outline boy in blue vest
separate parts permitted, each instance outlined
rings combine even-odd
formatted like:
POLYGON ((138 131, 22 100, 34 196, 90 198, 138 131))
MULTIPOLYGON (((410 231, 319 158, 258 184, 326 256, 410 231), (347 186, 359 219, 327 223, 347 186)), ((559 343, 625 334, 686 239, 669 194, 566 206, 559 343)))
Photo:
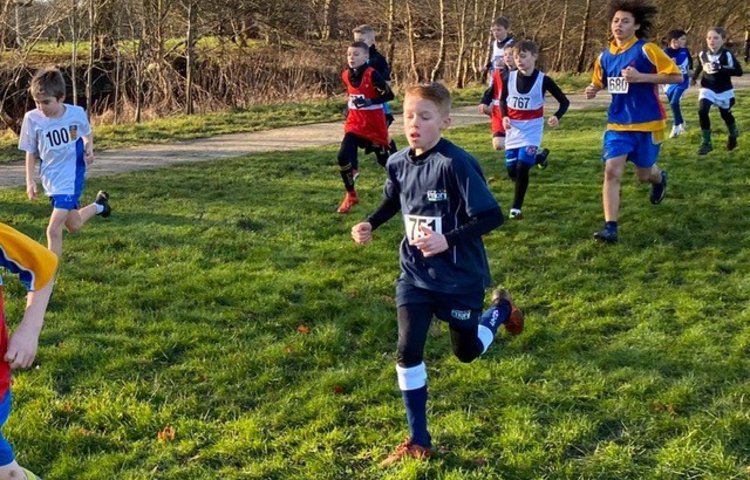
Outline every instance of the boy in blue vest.
POLYGON ((406 90, 404 101, 404 128, 409 146, 391 156, 386 164, 387 176, 382 205, 364 221, 352 227, 351 235, 356 243, 365 244, 371 241, 373 231, 398 213, 402 215, 405 233, 400 250, 401 272, 396 289, 398 336, 396 373, 405 408, 410 434, 381 465, 388 466, 406 457, 423 460, 433 455, 432 440, 427 428, 427 372, 423 357, 429 327, 434 316, 448 322, 454 355, 462 362, 472 362, 487 350, 502 324, 510 334, 519 334, 523 328, 523 317, 506 290, 493 291, 491 307, 482 314, 484 292, 490 281, 490 272, 481 236, 500 226, 504 219, 499 206, 487 185, 478 162, 464 150, 440 136, 449 125, 451 97, 447 89, 439 83, 414 85, 406 90))
POLYGON ((599 90, 607 88, 612 97, 608 113, 608 125, 604 136, 602 158, 605 164, 602 199, 605 219, 604 228, 593 235, 595 240, 610 243, 618 241, 618 221, 620 201, 620 185, 626 162, 630 161, 634 163, 639 181, 651 183, 650 202, 655 205, 660 203, 665 196, 667 185, 667 172, 660 169, 656 164, 666 125, 666 113, 659 99, 657 84, 675 84, 683 81, 683 75, 673 61, 655 44, 645 40, 652 26, 652 22, 657 9, 645 0, 611 0, 608 6, 608 15, 611 20, 611 29, 614 39, 595 61, 592 82, 584 91, 588 99, 594 98, 599 90))
POLYGON ((674 138, 685 133, 686 129, 681 110, 681 97, 687 89, 689 85, 689 72, 694 68, 690 51, 686 47, 687 39, 687 35, 685 31, 680 29, 676 29, 669 32, 668 37, 669 46, 663 50, 676 64, 683 76, 683 81, 676 84, 670 84, 665 91, 667 97, 673 114, 673 125, 670 138, 674 138))

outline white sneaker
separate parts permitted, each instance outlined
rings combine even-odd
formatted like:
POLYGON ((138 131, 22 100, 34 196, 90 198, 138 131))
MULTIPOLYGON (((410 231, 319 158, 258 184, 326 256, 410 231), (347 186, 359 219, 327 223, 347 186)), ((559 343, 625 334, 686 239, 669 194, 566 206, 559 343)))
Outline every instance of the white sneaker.
POLYGON ((684 134, 686 131, 685 124, 683 123, 678 125, 673 125, 672 130, 670 136, 670 138, 674 138, 684 134))
POLYGON ((523 219, 523 216, 520 209, 511 208, 510 213, 510 218, 515 220, 519 220, 523 219))

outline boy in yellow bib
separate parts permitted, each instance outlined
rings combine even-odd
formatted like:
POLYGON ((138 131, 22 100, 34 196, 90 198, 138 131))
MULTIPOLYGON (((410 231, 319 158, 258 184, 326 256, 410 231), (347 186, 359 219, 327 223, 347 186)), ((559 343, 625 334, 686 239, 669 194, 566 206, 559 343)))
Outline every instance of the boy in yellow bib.
POLYGON ((666 194, 667 182, 667 173, 659 168, 656 164, 666 125, 666 112, 660 101, 657 85, 679 83, 683 80, 680 70, 658 45, 645 40, 652 25, 652 20, 658 9, 643 0, 612 0, 608 6, 613 42, 595 61, 592 83, 584 90, 588 99, 594 98, 599 90, 607 88, 612 97, 608 113, 608 125, 604 136, 602 157, 605 167, 602 198, 605 221, 604 229, 593 234, 595 240, 612 243, 618 240, 618 220, 620 200, 620 185, 626 161, 634 162, 638 179, 651 184, 650 200, 652 204, 659 204, 666 194))

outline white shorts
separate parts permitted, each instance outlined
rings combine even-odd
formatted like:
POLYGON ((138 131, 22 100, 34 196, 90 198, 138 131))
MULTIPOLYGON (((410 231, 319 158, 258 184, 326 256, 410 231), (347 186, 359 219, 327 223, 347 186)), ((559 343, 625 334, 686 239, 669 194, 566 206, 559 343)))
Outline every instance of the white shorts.
POLYGON ((717 93, 712 90, 705 88, 700 88, 699 93, 699 99, 705 99, 710 101, 717 106, 723 109, 729 109, 731 105, 731 99, 735 97, 734 90, 732 89, 725 91, 726 92, 717 93))

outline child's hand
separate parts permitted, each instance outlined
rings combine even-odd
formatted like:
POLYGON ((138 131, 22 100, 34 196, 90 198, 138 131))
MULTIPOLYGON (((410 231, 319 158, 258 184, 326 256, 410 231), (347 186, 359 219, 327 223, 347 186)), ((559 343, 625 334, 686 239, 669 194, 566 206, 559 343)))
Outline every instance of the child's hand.
POLYGON ((4 360, 10 364, 11 368, 27 368, 31 366, 37 353, 38 345, 38 335, 20 325, 16 331, 10 337, 4 360))
POLYGON ((595 98, 599 89, 594 85, 590 84, 586 87, 585 91, 585 95, 587 99, 591 99, 595 98))
POLYGON ((369 107, 373 105, 373 103, 371 99, 369 99, 361 97, 357 97, 353 99, 353 103, 357 109, 369 107))
POLYGON ((556 116, 552 115, 554 116, 549 117, 548 122, 547 122, 550 127, 555 128, 559 125, 559 120, 556 116))
POLYGON ((362 245, 367 243, 371 241, 372 237, 372 225, 368 222, 361 222, 361 223, 354 225, 351 230, 351 235, 355 243, 362 245))
POLYGON ((425 235, 414 240, 411 244, 419 249, 425 257, 433 256, 448 250, 449 247, 445 236, 439 233, 433 231, 424 225, 420 225, 420 231, 425 235))
POLYGON ((629 66, 624 69, 621 72, 622 77, 629 83, 638 83, 641 78, 641 73, 636 69, 629 66))
POLYGON ((37 194, 36 183, 34 182, 27 182, 27 186, 26 190, 27 196, 30 200, 34 200, 36 198, 37 194))
POLYGON ((510 130, 511 126, 511 121, 509 117, 504 117, 502 121, 504 129, 507 131, 510 130))
POLYGON ((91 165, 94 161, 94 154, 93 150, 86 150, 84 153, 84 158, 87 165, 91 165))

